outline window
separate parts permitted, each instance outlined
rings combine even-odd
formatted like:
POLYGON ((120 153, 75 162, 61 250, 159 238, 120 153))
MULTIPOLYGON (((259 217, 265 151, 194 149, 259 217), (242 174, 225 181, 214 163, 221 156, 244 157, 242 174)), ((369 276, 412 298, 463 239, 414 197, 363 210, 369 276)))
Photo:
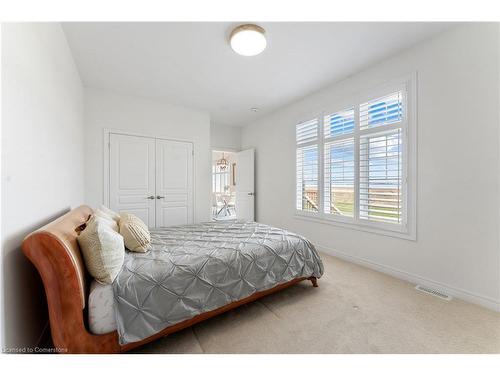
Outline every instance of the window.
POLYGON ((352 101, 352 105, 337 111, 324 113, 306 121, 300 122, 296 127, 297 159, 297 202, 296 206, 298 214, 316 220, 328 220, 344 226, 381 233, 394 234, 399 237, 414 238, 415 231, 414 162, 416 148, 412 115, 415 109, 411 108, 415 87, 415 77, 396 85, 388 86, 377 95, 365 96, 366 100, 352 101))
POLYGON ((318 188, 319 184, 318 175, 318 121, 315 119, 297 125, 296 129, 297 151, 296 161, 297 171, 297 209, 305 211, 315 212, 319 212, 319 193, 318 188))
POLYGON ((344 111, 325 116, 324 119, 324 187, 324 212, 329 214, 354 217, 354 204, 355 200, 354 195, 355 171, 354 126, 354 109, 349 109, 344 111))
POLYGON ((399 224, 403 223, 402 196, 402 132, 404 128, 403 103, 403 92, 400 91, 360 105, 359 187, 359 217, 364 220, 399 224))
POLYGON ((230 172, 229 167, 223 170, 218 166, 214 164, 212 167, 212 192, 217 193, 226 193, 229 188, 230 184, 230 172))

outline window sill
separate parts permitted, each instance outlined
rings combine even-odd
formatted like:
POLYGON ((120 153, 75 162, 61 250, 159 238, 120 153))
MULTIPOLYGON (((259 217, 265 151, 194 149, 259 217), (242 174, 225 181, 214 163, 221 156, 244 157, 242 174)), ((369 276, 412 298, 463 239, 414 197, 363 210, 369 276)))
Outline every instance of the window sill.
POLYGON ((296 219, 320 223, 328 225, 337 226, 343 228, 354 230, 367 232, 397 238, 414 241, 416 241, 416 233, 412 233, 379 228, 373 227, 368 225, 364 225, 356 223, 352 223, 345 221, 333 218, 322 216, 312 213, 307 213, 296 211, 294 218, 296 219))

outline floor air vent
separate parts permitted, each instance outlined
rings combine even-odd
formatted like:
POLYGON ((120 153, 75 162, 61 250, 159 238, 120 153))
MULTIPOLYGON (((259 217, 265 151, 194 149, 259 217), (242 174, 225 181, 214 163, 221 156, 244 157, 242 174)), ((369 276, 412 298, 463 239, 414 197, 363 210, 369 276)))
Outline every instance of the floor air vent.
POLYGON ((440 298, 444 300, 450 301, 452 298, 452 297, 448 295, 430 288, 421 285, 417 285, 416 284, 415 289, 420 291, 434 296, 440 298))

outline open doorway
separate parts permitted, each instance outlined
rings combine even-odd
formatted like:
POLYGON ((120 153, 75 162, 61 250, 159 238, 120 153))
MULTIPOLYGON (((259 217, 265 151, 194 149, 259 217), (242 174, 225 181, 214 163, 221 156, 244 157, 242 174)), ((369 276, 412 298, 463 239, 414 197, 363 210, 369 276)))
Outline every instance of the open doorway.
POLYGON ((212 207, 211 214, 213 220, 231 220, 236 219, 236 211, 235 200, 236 196, 235 183, 236 159, 236 152, 217 151, 213 150, 212 153, 212 207))

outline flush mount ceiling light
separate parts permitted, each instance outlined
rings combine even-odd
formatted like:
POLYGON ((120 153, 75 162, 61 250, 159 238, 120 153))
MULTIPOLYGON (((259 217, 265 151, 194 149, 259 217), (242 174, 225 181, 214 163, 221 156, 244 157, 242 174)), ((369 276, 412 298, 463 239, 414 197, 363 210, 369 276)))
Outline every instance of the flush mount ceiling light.
POLYGON ((253 24, 245 24, 237 27, 231 32, 230 41, 231 48, 237 53, 244 56, 254 56, 263 52, 267 45, 265 34, 265 30, 261 27, 253 24))

